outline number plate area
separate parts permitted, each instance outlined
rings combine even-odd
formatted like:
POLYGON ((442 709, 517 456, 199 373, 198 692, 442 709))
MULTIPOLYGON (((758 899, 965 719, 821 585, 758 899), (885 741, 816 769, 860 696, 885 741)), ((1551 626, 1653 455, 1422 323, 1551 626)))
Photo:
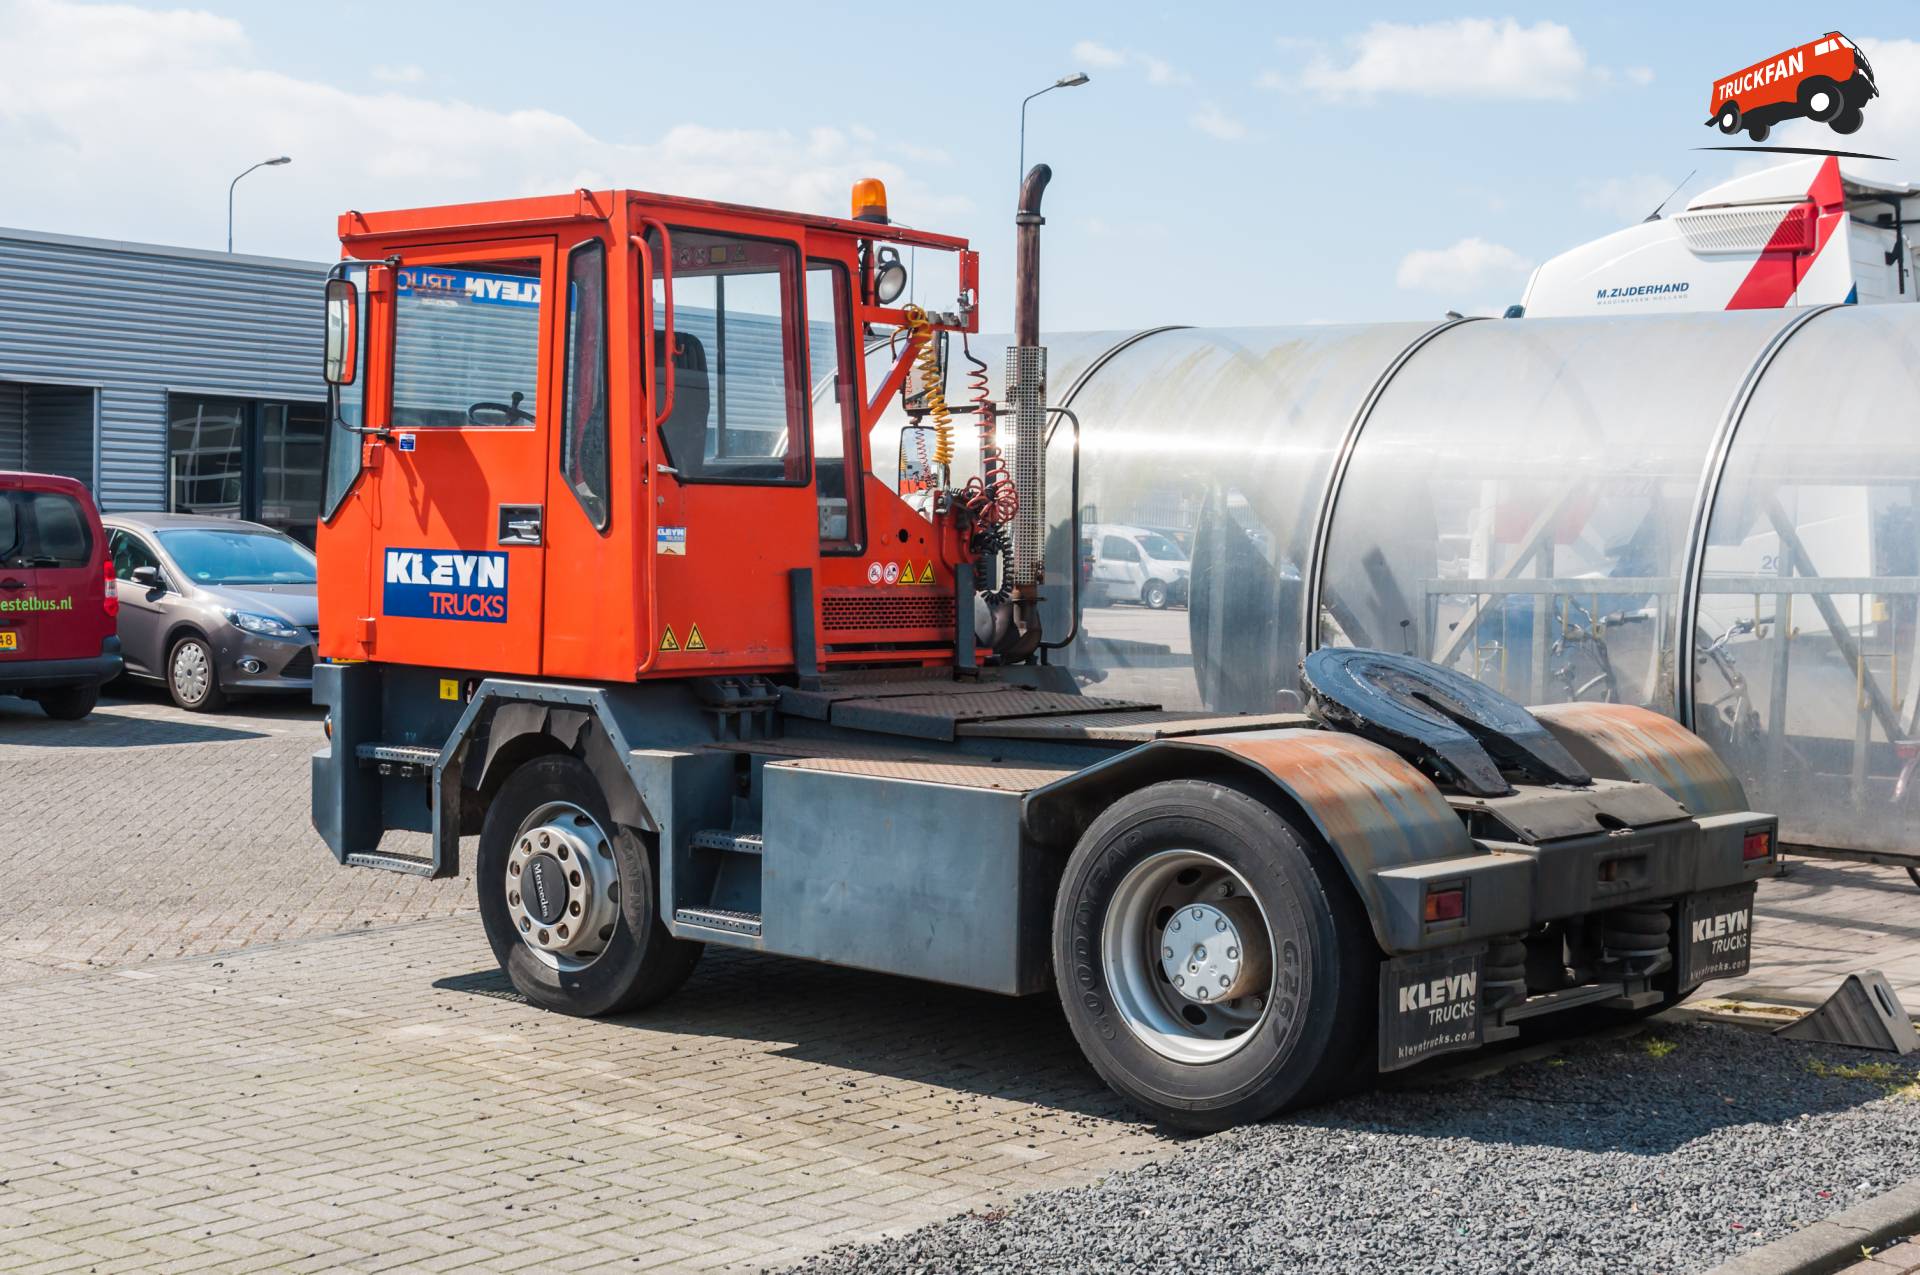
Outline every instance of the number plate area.
POLYGON ((1752 913, 1755 888, 1752 882, 1687 896, 1680 910, 1681 932, 1679 936, 1677 982, 1685 989, 1707 980, 1740 976, 1748 972, 1750 966, 1752 913))
POLYGON ((1382 1072, 1400 1069, 1441 1054, 1478 1048, 1483 1042, 1481 986, 1484 946, 1390 959, 1382 964, 1378 1064, 1382 1072))
POLYGON ((20 649, 19 645, 18 634, 17 630, 0 629, 0 651, 16 651, 20 649))

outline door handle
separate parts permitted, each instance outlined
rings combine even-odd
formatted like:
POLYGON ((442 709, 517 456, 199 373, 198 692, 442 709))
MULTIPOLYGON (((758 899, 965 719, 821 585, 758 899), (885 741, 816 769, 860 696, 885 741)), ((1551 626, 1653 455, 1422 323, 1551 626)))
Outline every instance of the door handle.
POLYGON ((9 578, 0 581, 0 589, 13 590, 25 589, 26 585, 25 582, 16 578, 9 578))
POLYGON ((513 505, 503 504, 498 507, 497 543, 501 545, 538 545, 542 543, 542 507, 538 505, 513 505))

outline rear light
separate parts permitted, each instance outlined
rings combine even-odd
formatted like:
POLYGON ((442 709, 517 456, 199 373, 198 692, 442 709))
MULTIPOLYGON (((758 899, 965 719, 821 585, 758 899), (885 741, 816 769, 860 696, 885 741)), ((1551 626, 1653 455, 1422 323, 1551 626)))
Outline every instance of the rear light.
POLYGON ((1424 920, 1429 923, 1458 920, 1465 916, 1465 892, 1463 886, 1430 891, 1425 896, 1423 908, 1424 920))
POLYGON ((1743 861, 1750 861, 1768 858, 1772 853, 1772 834, 1770 829, 1763 828, 1748 831, 1745 835, 1743 843, 1743 861))
POLYGON ((108 619, 117 621, 119 605, 115 580, 114 564, 110 558, 104 563, 104 592, 102 600, 103 611, 108 619))

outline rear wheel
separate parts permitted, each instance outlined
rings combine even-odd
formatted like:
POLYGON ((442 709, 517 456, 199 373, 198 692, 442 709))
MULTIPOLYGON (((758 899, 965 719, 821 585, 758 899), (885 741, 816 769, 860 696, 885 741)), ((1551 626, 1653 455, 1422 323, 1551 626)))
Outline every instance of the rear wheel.
POLYGON ((98 685, 85 685, 42 691, 34 697, 48 716, 53 719, 69 721, 84 719, 97 705, 99 690, 98 685))
POLYGON ((1341 882, 1277 813, 1249 794, 1220 783, 1179 779, 1154 785, 1121 799, 1093 823, 1070 856, 1057 897, 1054 922, 1055 973, 1066 1016, 1083 1051, 1105 1082, 1154 1119, 1179 1129, 1210 1130, 1268 1117, 1283 1108, 1324 1095, 1357 1073, 1372 1026, 1378 955, 1363 917, 1341 882))
POLYGON ((1764 142, 1770 135, 1771 129, 1769 124, 1762 122, 1751 122, 1746 125, 1746 130, 1751 140, 1756 143, 1764 142))
POLYGON ((702 945, 673 938, 660 920, 654 858, 633 831, 612 821, 605 798, 587 765, 569 755, 528 761, 508 778, 489 807, 482 828, 475 873, 480 913, 494 954, 518 991, 542 1008, 578 1016, 609 1015, 640 1008, 665 998, 687 979, 702 953, 702 945))
POLYGON ((1864 112, 1858 106, 1847 106, 1829 121, 1829 126, 1836 132, 1844 135, 1855 133, 1862 127, 1864 120, 1864 112))
POLYGON ((169 652, 167 666, 167 688, 176 705, 191 711, 217 711, 225 706, 226 696, 220 685, 212 648, 204 638, 190 635, 177 641, 169 652))

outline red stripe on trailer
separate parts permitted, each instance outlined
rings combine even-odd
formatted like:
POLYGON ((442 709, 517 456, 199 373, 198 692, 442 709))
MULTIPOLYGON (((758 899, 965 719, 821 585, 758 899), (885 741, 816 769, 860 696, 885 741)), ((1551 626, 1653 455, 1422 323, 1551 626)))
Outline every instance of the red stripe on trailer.
POLYGON ((1796 207, 1786 214, 1728 304, 1727 309, 1778 308, 1787 305, 1813 261, 1829 241, 1845 213, 1838 158, 1830 155, 1822 164, 1807 194, 1813 205, 1796 207), (1805 248, 1808 217, 1814 220, 1811 249, 1805 248))

